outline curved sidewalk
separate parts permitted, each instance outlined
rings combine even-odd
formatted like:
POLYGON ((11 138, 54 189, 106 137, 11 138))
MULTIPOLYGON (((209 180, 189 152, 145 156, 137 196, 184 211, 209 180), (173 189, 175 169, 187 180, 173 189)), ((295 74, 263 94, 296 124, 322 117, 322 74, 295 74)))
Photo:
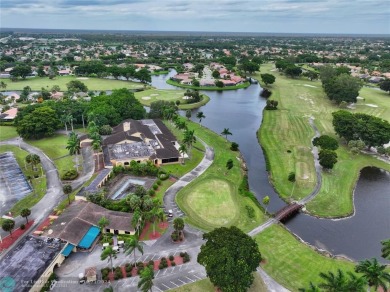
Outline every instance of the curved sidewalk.
POLYGON ((164 198, 164 205, 167 210, 173 210, 174 217, 181 217, 183 214, 176 205, 175 200, 176 195, 182 188, 186 186, 195 179, 205 172, 209 166, 213 163, 214 157, 214 152, 213 148, 209 147, 205 142, 198 138, 197 138, 205 147, 205 155, 201 162, 192 170, 177 180, 173 185, 169 187, 165 193, 164 198))
MULTIPOLYGON (((194 180, 206 171, 209 166, 213 163, 214 157, 214 152, 213 148, 209 147, 206 143, 197 137, 198 140, 204 145, 206 149, 204 158, 202 160, 198 165, 198 166, 175 182, 166 192, 164 198, 164 204, 166 209, 170 209, 174 210, 174 217, 179 217, 183 216, 183 214, 178 207, 175 202, 175 198, 177 193, 184 187, 194 180)), ((257 270, 267 287, 268 291, 273 292, 287 292, 289 291, 279 284, 274 280, 260 267, 257 270)), ((277 221, 275 219, 271 218, 264 224, 258 227, 262 230, 277 221)), ((158 246, 158 241, 152 246, 158 246)), ((256 234, 260 232, 256 227, 256 234)), ((180 273, 178 273, 176 277, 180 277, 180 273)), ((191 228, 193 233, 195 228, 191 228)), ((204 243, 199 242, 199 246, 204 243)), ((200 264, 196 264, 196 266, 200 264)))

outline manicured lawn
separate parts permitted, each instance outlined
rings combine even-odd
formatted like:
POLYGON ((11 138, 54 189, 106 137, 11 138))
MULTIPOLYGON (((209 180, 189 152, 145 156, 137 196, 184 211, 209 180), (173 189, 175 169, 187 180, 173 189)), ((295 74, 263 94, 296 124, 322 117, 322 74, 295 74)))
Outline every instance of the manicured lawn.
MULTIPOLYGON (((76 157, 70 156, 66 147, 68 139, 66 135, 56 134, 54 136, 38 140, 32 140, 26 141, 30 144, 36 147, 41 149, 54 163, 59 172, 60 177, 68 170, 74 169, 75 165, 73 159, 76 157)), ((79 155, 79 163, 81 163, 81 155, 79 155)))
POLYGON ((171 85, 183 88, 200 90, 213 91, 230 90, 234 90, 244 88, 246 88, 250 86, 250 84, 251 83, 247 82, 234 86, 226 86, 221 88, 216 86, 206 86, 198 87, 190 85, 181 84, 170 79, 166 81, 166 83, 171 85))
POLYGON ((236 203, 237 195, 234 191, 234 186, 228 181, 218 178, 205 177, 198 180, 190 186, 192 188, 187 188, 181 192, 179 201, 185 212, 192 218, 198 221, 205 221, 208 225, 218 227, 223 226, 235 220, 235 218, 239 215, 238 204, 236 203))
POLYGON ((26 166, 25 162, 25 158, 29 153, 26 151, 21 149, 16 146, 8 145, 0 145, 0 153, 10 151, 14 153, 15 157, 25 176, 28 177, 28 176, 32 178, 30 181, 32 184, 34 191, 26 196, 15 204, 9 211, 15 216, 19 215, 22 209, 26 208, 30 208, 42 199, 46 192, 46 177, 41 175, 40 165, 37 165, 38 171, 33 171, 30 166, 26 166), (34 178, 34 175, 40 175, 36 178, 34 178))
POLYGON ((16 137, 18 137, 18 133, 16 131, 16 127, 10 126, 0 126, 0 141, 2 141, 10 139, 16 137))
MULTIPOLYGON (((311 152, 311 140, 314 134, 309 122, 309 117, 313 117, 316 125, 321 134, 326 134, 339 139, 340 147, 337 151, 339 157, 338 162, 332 172, 323 172, 323 185, 318 196, 307 206, 308 211, 326 217, 335 217, 344 216, 352 213, 352 193, 360 170, 366 166, 377 166, 390 170, 390 166, 370 156, 361 154, 356 156, 351 154, 340 139, 335 135, 332 124, 332 112, 340 109, 330 102, 323 92, 320 81, 311 81, 306 78, 291 79, 281 75, 277 72, 269 70, 273 69, 272 64, 262 65, 262 72, 268 72, 276 76, 276 83, 268 87, 273 92, 270 98, 279 101, 278 111, 264 111, 262 125, 258 135, 269 162, 270 168, 271 181, 282 198, 289 200, 290 196, 294 199, 299 199, 305 197, 313 190, 316 183, 316 179, 313 156, 311 152), (289 172, 295 172, 297 180, 295 185, 287 180, 289 172)), ((362 112, 375 115, 390 120, 390 99, 386 93, 371 88, 363 88, 360 95, 366 100, 359 99, 354 112, 362 112), (378 105, 378 107, 367 106, 366 104, 378 105)), ((253 77, 260 79, 258 74, 253 77)))
MULTIPOLYGON (((192 145, 190 157, 185 160, 185 164, 174 164, 161 166, 166 172, 171 174, 177 177, 181 177, 182 176, 193 169, 200 163, 204 156, 205 147, 198 141, 192 145)), ((174 127, 171 122, 164 121, 164 123, 180 142, 183 138, 183 132, 174 127)))
MULTIPOLYGON (((186 222, 204 230, 211 230, 217 226, 205 220, 198 214, 194 206, 185 203, 186 194, 190 194, 198 182, 202 182, 213 181, 217 178, 227 182, 230 185, 232 198, 236 205, 235 207, 238 211, 239 216, 235 216, 232 220, 222 225, 226 226, 235 225, 245 231, 249 231, 263 222, 266 218, 259 208, 250 198, 242 196, 238 193, 238 187, 242 180, 244 175, 237 157, 239 153, 230 150, 230 143, 219 135, 193 122, 187 121, 188 128, 195 131, 195 135, 203 140, 203 141, 214 149, 215 155, 213 164, 196 180, 191 183, 180 191, 176 198, 178 205, 187 213, 186 222), (226 170, 226 163, 229 158, 235 162, 233 167, 228 173, 226 170), (246 209, 246 205, 254 209, 254 217, 250 218, 246 209)), ((215 189, 212 193, 210 190, 207 194, 210 198, 204 198, 204 200, 209 200, 212 202, 219 190, 215 189)))
POLYGON ((99 78, 95 78, 85 77, 89 79, 79 79, 75 76, 57 76, 55 79, 51 80, 47 77, 40 77, 28 78, 24 80, 20 80, 13 82, 9 79, 2 80, 7 84, 6 91, 15 90, 22 90, 26 86, 30 86, 32 90, 39 90, 43 87, 47 89, 51 89, 53 85, 59 85, 62 92, 67 90, 66 84, 73 80, 78 80, 84 83, 88 88, 88 90, 110 90, 124 88, 134 89, 135 88, 143 88, 143 84, 130 81, 114 80, 99 78))
POLYGON ((339 268, 344 271, 353 271, 354 267, 353 263, 348 261, 331 259, 318 253, 299 241, 290 233, 282 227, 278 225, 273 225, 254 237, 259 246, 259 249, 265 261, 262 265, 266 272, 278 282, 292 291, 298 291, 299 288, 308 287, 310 280, 315 284, 321 282, 319 275, 320 272, 336 271, 339 268))
POLYGON ((155 196, 153 197, 158 198, 162 205, 163 203, 163 198, 166 190, 175 182, 170 179, 168 179, 162 182, 162 183, 156 191, 155 196))
POLYGON ((135 97, 145 106, 150 106, 152 102, 160 100, 177 102, 175 101, 180 101, 179 109, 184 109, 182 110, 197 108, 207 103, 211 99, 207 96, 203 94, 203 99, 199 102, 190 104, 186 104, 186 100, 183 98, 185 94, 185 90, 181 90, 159 89, 151 89, 142 91, 135 93, 135 97))
MULTIPOLYGON (((182 286, 181 287, 169 290, 169 291, 176 292, 214 292, 217 290, 208 278, 206 279, 200 280, 193 283, 182 286)), ((264 292, 268 291, 266 287, 259 274, 258 273, 254 273, 254 281, 252 285, 247 291, 248 292, 264 292)))

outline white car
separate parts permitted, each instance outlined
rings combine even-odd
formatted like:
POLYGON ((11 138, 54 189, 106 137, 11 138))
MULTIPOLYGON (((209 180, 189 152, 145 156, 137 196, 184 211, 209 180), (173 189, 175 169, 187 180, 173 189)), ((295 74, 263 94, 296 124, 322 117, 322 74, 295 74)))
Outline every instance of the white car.
POLYGON ((168 210, 168 217, 173 217, 173 211, 172 210, 168 210))

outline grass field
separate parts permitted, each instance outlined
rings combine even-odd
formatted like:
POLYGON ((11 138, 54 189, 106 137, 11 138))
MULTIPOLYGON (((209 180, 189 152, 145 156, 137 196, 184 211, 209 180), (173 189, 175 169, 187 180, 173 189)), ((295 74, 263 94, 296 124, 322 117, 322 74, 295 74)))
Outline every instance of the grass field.
POLYGON ((0 126, 0 141, 2 141, 17 137, 18 137, 18 133, 16 131, 16 127, 10 126, 0 126))
POLYGON ((331 271, 335 272, 339 268, 344 271, 352 271, 354 267, 354 263, 343 260, 337 260, 321 255, 295 238, 295 237, 282 227, 278 225, 273 225, 254 237, 259 246, 259 249, 265 261, 262 265, 266 272, 279 283, 292 291, 298 291, 299 288, 308 287, 310 281, 317 283, 321 282, 318 273, 331 271))
MULTIPOLYGON (((193 145, 191 149, 191 154, 189 158, 185 160, 185 164, 176 164, 166 165, 162 166, 162 169, 176 177, 180 177, 187 173, 197 166, 200 163, 204 156, 205 146, 197 140, 193 145)), ((169 122, 164 121, 165 124, 180 142, 183 138, 183 132, 172 126, 173 125, 169 122)))
MULTIPOLYGON (((69 153, 66 147, 68 139, 66 135, 57 134, 52 137, 50 137, 38 140, 33 140, 25 141, 30 144, 42 150, 54 163, 59 172, 60 177, 68 170, 75 168, 74 157, 69 155, 69 153)), ((79 163, 81 163, 81 157, 79 154, 79 163)))
POLYGON ((87 79, 79 79, 75 76, 58 76, 52 80, 47 77, 40 77, 28 78, 24 80, 20 80, 13 82, 9 79, 3 79, 7 86, 5 91, 16 90, 22 90, 26 86, 30 86, 32 90, 39 90, 43 87, 50 90, 54 85, 58 85, 63 92, 67 90, 66 84, 73 80, 79 80, 85 84, 88 88, 88 90, 110 90, 124 88, 134 89, 137 88, 143 88, 143 84, 130 81, 114 80, 99 78, 93 78, 87 77, 87 79))
MULTIPOLYGON (((262 125, 258 135, 269 161, 270 167, 271 181, 282 198, 286 200, 303 198, 313 190, 316 180, 313 156, 311 152, 311 140, 314 134, 309 122, 309 117, 313 117, 316 125, 321 133, 336 137, 333 129, 331 113, 340 109, 326 98, 319 81, 310 81, 304 78, 294 79, 288 78, 275 71, 270 72, 273 64, 262 65, 262 72, 269 72, 276 76, 276 81, 273 85, 268 87, 273 93, 270 99, 279 100, 278 111, 264 111, 262 125), (295 185, 287 180, 288 174, 292 171, 296 173, 297 181, 295 185)), ((326 217, 340 217, 352 213, 352 192, 361 169, 366 166, 376 166, 390 170, 390 166, 370 156, 361 154, 356 156, 352 155, 345 146, 341 145, 337 152, 339 159, 332 172, 323 173, 323 185, 318 196, 306 206, 309 212, 326 217)), ((353 112, 362 112, 390 120, 390 100, 387 94, 375 89, 363 88, 360 95, 366 99, 359 99, 353 112), (379 105, 377 107, 367 106, 367 104, 379 105)), ((259 74, 253 77, 259 78, 259 74)))
POLYGON ((203 99, 199 102, 190 104, 186 104, 183 98, 185 94, 185 90, 155 89, 151 89, 142 91, 135 93, 135 97, 145 106, 150 106, 152 102, 160 100, 177 102, 179 99, 180 103, 179 108, 183 110, 197 108, 207 103, 211 99, 207 96, 203 94, 203 99))
MULTIPOLYGON (((209 279, 203 279, 190 284, 185 285, 178 288, 172 289, 168 291, 175 292, 214 292, 217 290, 216 289, 209 279)), ((258 273, 254 273, 254 281, 252 285, 247 291, 248 292, 264 292, 268 291, 266 287, 259 274, 258 273)))
POLYGON ((15 216, 19 215, 22 209, 26 208, 30 208, 40 201, 45 194, 46 190, 46 177, 41 175, 40 165, 37 165, 38 171, 33 171, 30 166, 26 166, 25 162, 25 158, 29 153, 26 151, 21 149, 16 146, 8 145, 0 145, 0 153, 9 151, 13 152, 17 161, 23 172, 26 177, 30 176, 32 178, 30 181, 34 190, 34 191, 26 196, 15 204, 9 211, 15 216), (40 176, 37 178, 33 178, 35 174, 40 176))
POLYGON ((226 225, 235 220, 239 215, 238 205, 236 201, 238 197, 237 193, 234 192, 234 186, 229 182, 219 178, 206 177, 198 180, 190 188, 186 188, 181 195, 181 205, 186 207, 187 215, 193 218, 199 217, 196 219, 206 221, 208 225, 218 227, 226 225))
MULTIPOLYGON (((230 143, 219 135, 195 123, 187 121, 188 128, 195 131, 195 135, 203 140, 207 144, 213 148, 215 152, 214 162, 200 177, 181 190, 176 197, 177 202, 181 209, 185 211, 186 215, 186 222, 203 230, 210 230, 217 227, 204 219, 198 214, 193 205, 188 204, 186 196, 191 193, 195 186, 200 182, 206 183, 208 181, 213 181, 218 177, 230 185, 232 197, 239 215, 234 217, 223 226, 235 225, 245 231, 249 231, 263 222, 266 218, 259 208, 250 198, 242 196, 238 193, 238 186, 243 178, 244 174, 237 159, 238 153, 230 150, 230 143), (231 158, 234 162, 234 167, 226 174, 226 161, 231 158), (254 209, 254 217, 250 218, 246 209, 246 205, 254 209)), ((216 207, 219 190, 215 190, 212 192, 209 191, 203 200, 208 201, 216 207)), ((166 124, 170 127, 173 125, 166 124)))

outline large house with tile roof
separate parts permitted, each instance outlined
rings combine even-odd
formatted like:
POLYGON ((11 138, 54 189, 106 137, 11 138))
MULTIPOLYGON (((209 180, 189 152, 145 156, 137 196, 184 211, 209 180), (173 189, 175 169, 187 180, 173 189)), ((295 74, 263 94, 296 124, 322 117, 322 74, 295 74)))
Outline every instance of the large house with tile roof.
MULTIPOLYGON (((164 124, 160 119, 153 119, 137 120, 129 119, 124 121, 113 129, 112 134, 103 139, 102 146, 104 157, 104 164, 105 168, 112 168, 115 166, 128 166, 133 161, 140 163, 150 161, 156 165, 160 165, 176 163, 180 163, 184 159, 182 154, 180 154, 178 150, 180 146, 175 137, 164 124)), ((87 136, 85 139, 81 138, 81 145, 88 141, 87 136)))

